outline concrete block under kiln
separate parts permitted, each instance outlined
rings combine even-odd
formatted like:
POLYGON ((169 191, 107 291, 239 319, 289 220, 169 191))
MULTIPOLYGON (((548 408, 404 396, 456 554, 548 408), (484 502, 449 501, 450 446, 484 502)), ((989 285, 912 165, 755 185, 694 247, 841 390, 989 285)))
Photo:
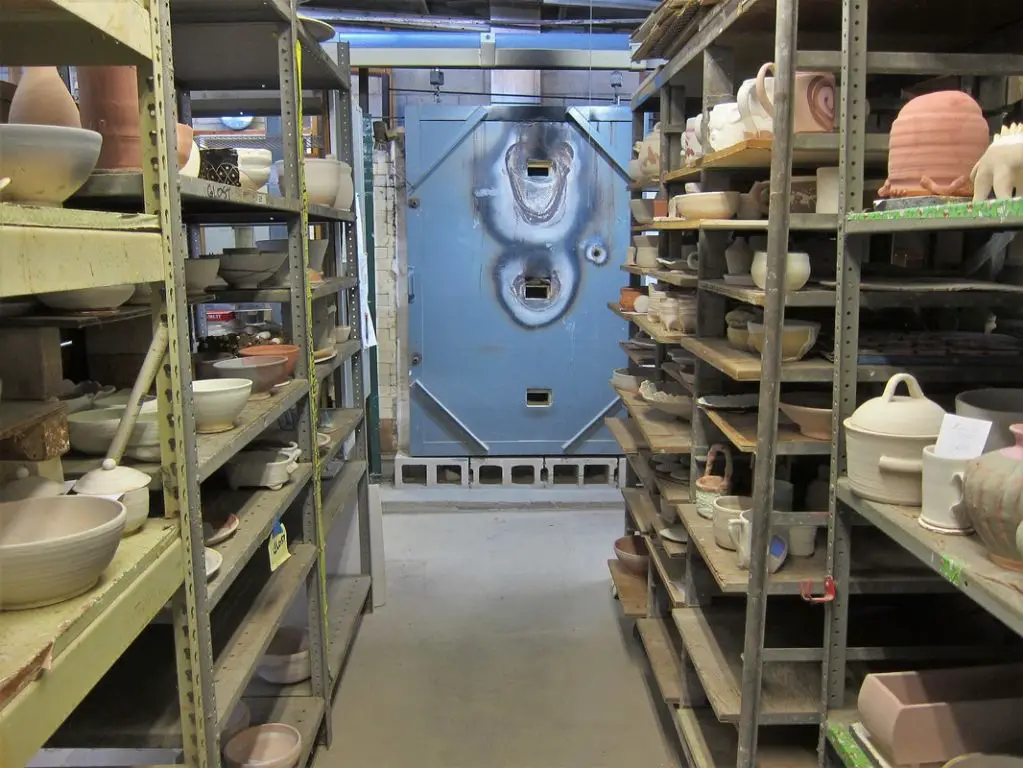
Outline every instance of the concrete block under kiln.
POLYGON ((874 745, 897 766, 939 765, 964 753, 1010 751, 1023 741, 1019 731, 1019 713, 1023 704, 1023 664, 972 667, 874 674, 866 676, 858 697, 858 709, 862 722, 869 732, 874 745))

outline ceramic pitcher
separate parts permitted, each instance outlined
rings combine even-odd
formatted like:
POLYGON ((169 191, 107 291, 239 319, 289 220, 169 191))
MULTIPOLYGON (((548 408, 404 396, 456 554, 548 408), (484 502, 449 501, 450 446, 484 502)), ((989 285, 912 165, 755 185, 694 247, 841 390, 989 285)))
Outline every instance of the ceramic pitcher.
MULTIPOLYGON (((830 132, 834 129, 835 117, 836 82, 833 73, 796 72, 793 96, 794 108, 794 133, 816 132, 830 132)), ((773 72, 775 66, 773 62, 767 62, 761 68, 756 79, 756 93, 757 101, 764 111, 773 118, 774 114, 773 87, 769 93, 767 81, 769 72, 773 72)))
MULTIPOLYGON (((754 78, 744 81, 740 87, 737 96, 737 102, 742 121, 748 138, 769 138, 773 136, 773 118, 758 100, 756 90, 758 79, 754 78)), ((768 78, 772 82, 766 83, 767 89, 773 94, 773 78, 768 78)))

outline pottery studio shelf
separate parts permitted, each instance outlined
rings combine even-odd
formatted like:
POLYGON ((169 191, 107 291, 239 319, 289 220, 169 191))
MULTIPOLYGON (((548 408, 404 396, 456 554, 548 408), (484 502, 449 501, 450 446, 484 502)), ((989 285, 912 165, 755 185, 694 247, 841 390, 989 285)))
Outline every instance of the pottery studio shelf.
POLYGON ((337 456, 347 439, 363 421, 364 411, 360 408, 352 408, 348 409, 340 409, 336 418, 336 428, 332 430, 318 429, 330 437, 330 443, 325 451, 321 453, 321 464, 325 464, 337 456))
POLYGON ((112 10, 106 3, 84 3, 77 0, 32 0, 32 2, 14 4, 4 11, 4 23, 0 24, 0 50, 4 51, 5 60, 15 62, 31 62, 38 57, 39 52, 54 44, 54 35, 59 34, 64 55, 85 56, 124 63, 138 55, 150 60, 154 54, 150 33, 150 16, 143 4, 131 2, 112 10))
POLYGON ((669 525, 663 521, 657 511, 654 501, 646 489, 634 488, 627 488, 622 491, 628 513, 638 533, 651 538, 662 548, 669 558, 680 557, 684 556, 687 548, 685 544, 673 541, 660 536, 659 532, 669 525))
MULTIPOLYGON (((661 231, 695 231, 750 232, 767 232, 768 219, 692 219, 657 217, 646 223, 633 225, 632 232, 661 231)), ((837 230, 837 216, 826 214, 790 214, 790 231, 809 231, 832 232, 837 230)))
POLYGON ((353 339, 335 344, 336 355, 325 362, 315 364, 317 379, 322 380, 337 370, 343 365, 345 361, 361 351, 361 342, 357 339, 353 339))
POLYGON ((616 591, 620 607, 626 617, 645 617, 647 613, 647 579, 626 569, 618 559, 612 559, 607 561, 612 583, 616 591))
MULTIPOLYGON (((663 184, 670 184, 698 179, 700 172, 707 170, 763 170, 765 174, 770 171, 773 139, 762 139, 749 139, 722 150, 709 153, 686 167, 663 174, 662 179, 663 184)), ((812 169, 822 166, 837 166, 839 162, 839 133, 803 133, 795 135, 793 151, 793 168, 812 169)), ((888 136, 884 134, 867 134, 865 158, 867 165, 883 166, 887 163, 888 151, 888 136)))
POLYGON ((619 268, 625 272, 636 275, 648 277, 658 281, 679 287, 688 288, 696 288, 698 284, 698 280, 696 274, 683 272, 675 270, 662 270, 645 268, 630 264, 624 264, 619 268))
MULTIPOLYGON (((179 175, 183 216, 186 221, 194 220, 214 224, 223 215, 227 221, 243 220, 239 216, 247 216, 254 220, 278 220, 301 213, 301 201, 212 181, 179 175)), ((142 208, 143 182, 141 173, 122 173, 98 172, 92 174, 84 186, 66 204, 86 209, 94 205, 106 209, 117 207, 133 210, 142 208)), ((350 211, 339 211, 326 206, 310 205, 310 221, 351 221, 355 218, 350 211)))
POLYGON ((1006 200, 991 200, 976 202, 964 202, 879 212, 849 213, 846 230, 851 235, 870 234, 895 234, 903 232, 919 232, 976 229, 1010 230, 1023 228, 1023 198, 1015 198, 1006 200))
POLYGON ((683 333, 668 331, 662 326, 649 320, 644 314, 624 312, 617 303, 609 302, 607 306, 613 312, 620 317, 632 323, 642 330, 658 343, 665 344, 678 344, 683 337, 683 333))
POLYGON ((93 211, 83 211, 4 204, 0 208, 0 272, 0 298, 53 291, 74 290, 92 287, 130 283, 163 281, 163 250, 157 217, 143 214, 130 215, 93 211))
MULTIPOLYGON (((220 303, 291 303, 291 289, 286 287, 279 288, 233 289, 219 289, 212 292, 208 301, 220 303)), ((354 288, 358 283, 357 276, 333 277, 327 278, 320 283, 312 286, 311 290, 313 301, 334 296, 343 290, 354 288)))
POLYGON ((648 450, 648 444, 636 425, 636 420, 611 417, 605 417, 605 423, 614 438, 624 453, 629 456, 638 454, 640 450, 648 450))
POLYGON ((635 624, 657 687, 663 701, 670 705, 678 705, 682 697, 682 677, 679 653, 674 645, 668 625, 670 620, 658 618, 639 618, 635 624))
MULTIPOLYGON (((672 716, 690 768, 724 768, 736 765, 737 741, 737 730, 732 724, 720 722, 709 707, 673 707, 672 716)), ((761 729, 758 738, 756 768, 818 768, 815 734, 809 734, 802 728, 794 738, 783 728, 761 729)))
MULTIPOLYGON (((733 412, 703 408, 702 410, 727 439, 742 453, 757 453, 757 431, 758 417, 757 413, 733 412)), ((778 428, 775 448, 777 455, 830 455, 832 445, 830 440, 821 440, 805 436, 781 413, 778 418, 778 428)))
POLYGON ((837 487, 837 498, 852 509, 935 572, 1017 633, 1023 635, 1023 575, 997 567, 988 557, 987 550, 975 536, 959 536, 939 534, 923 528, 918 522, 920 509, 871 501, 856 495, 852 490, 847 478, 841 478, 837 487))
POLYGON ((684 584, 686 572, 686 563, 684 557, 671 557, 664 548, 662 540, 652 535, 644 535, 644 540, 646 544, 653 572, 664 589, 670 606, 674 608, 687 605, 687 595, 684 584))
POLYGON ((689 453, 692 443, 691 426, 672 415, 660 411, 642 400, 638 394, 615 388, 616 392, 621 399, 638 428, 651 452, 655 454, 674 454, 689 453))
POLYGON ((51 606, 29 610, 0 612, 0 732, 19 736, 0 739, 0 766, 25 765, 66 717, 167 602, 182 584, 182 547, 175 521, 152 519, 138 533, 122 539, 111 563, 104 571, 97 587, 82 595, 51 606))
POLYGON ((325 535, 329 534, 338 522, 342 522, 342 529, 348 532, 355 507, 349 503, 353 498, 360 482, 365 478, 369 463, 363 460, 349 460, 338 475, 332 480, 323 484, 323 502, 322 509, 325 535))

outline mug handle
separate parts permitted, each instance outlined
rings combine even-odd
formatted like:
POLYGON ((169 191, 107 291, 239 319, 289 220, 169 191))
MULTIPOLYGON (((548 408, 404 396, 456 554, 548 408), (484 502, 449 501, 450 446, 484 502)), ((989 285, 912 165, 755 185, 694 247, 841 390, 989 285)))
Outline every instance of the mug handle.
POLYGON ((686 261, 688 268, 694 271, 698 271, 699 261, 698 253, 691 253, 686 256, 686 261))
POLYGON ((758 72, 756 80, 756 88, 757 98, 760 104, 772 119, 775 115, 774 104, 767 92, 765 79, 769 73, 774 73, 774 62, 768 62, 762 65, 758 72))

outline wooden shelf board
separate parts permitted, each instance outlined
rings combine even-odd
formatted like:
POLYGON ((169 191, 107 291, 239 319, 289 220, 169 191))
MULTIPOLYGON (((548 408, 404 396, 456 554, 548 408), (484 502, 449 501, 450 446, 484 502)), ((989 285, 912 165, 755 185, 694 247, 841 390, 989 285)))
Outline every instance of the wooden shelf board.
MULTIPOLYGON (((325 536, 329 536, 335 524, 343 518, 347 520, 358 506, 349 503, 364 477, 368 467, 368 462, 361 460, 348 460, 338 475, 331 480, 323 483, 321 487, 321 494, 323 499, 321 512, 324 520, 324 526, 325 536)), ((343 524, 344 530, 348 530, 348 524, 343 524)))
POLYGON ((685 561, 677 558, 672 560, 660 545, 659 540, 652 536, 645 534, 644 539, 647 545, 651 562, 658 577, 668 594, 672 607, 684 606, 687 602, 687 597, 681 585, 685 567, 685 561))
MULTIPOLYGON (((709 707, 692 708, 679 706, 675 712, 678 730, 686 746, 687 755, 691 758, 691 768, 722 768, 735 765, 738 735, 736 728, 730 724, 720 722, 709 707)), ((781 728, 762 729, 758 735, 758 746, 755 764, 756 768, 817 768, 818 764, 815 741, 812 736, 807 739, 806 734, 793 738, 790 729, 781 728)))
POLYGON ((620 341, 619 344, 631 362, 638 367, 643 368, 653 368, 655 359, 655 349, 638 348, 631 346, 628 341, 620 341))
MULTIPOLYGON (((757 413, 740 413, 703 409, 707 416, 721 431, 737 449, 744 453, 756 453, 757 443, 757 413)), ((795 425, 783 415, 779 415, 778 429, 775 448, 778 455, 830 455, 832 444, 828 441, 807 437, 799 432, 795 425)))
POLYGON ((656 618, 641 618, 635 622, 658 688, 664 701, 670 704, 678 704, 681 699, 681 672, 679 654, 675 647, 668 628, 668 620, 656 618))
POLYGON ((644 276, 679 287, 690 288, 696 288, 698 284, 698 280, 696 274, 673 270, 661 270, 645 268, 630 264, 625 264, 621 266, 621 270, 631 274, 644 276))
MULTIPOLYGON (((741 715, 742 659, 745 618, 745 607, 712 608, 677 608, 671 612, 673 619, 682 636, 685 652, 695 668, 710 704, 720 721, 738 724, 741 715)), ((818 724, 820 717, 821 666, 819 662, 770 662, 763 666, 760 725, 775 725, 818 724)))
POLYGON ((628 510, 639 533, 644 534, 656 533, 662 524, 650 496, 644 489, 636 488, 623 488, 622 493, 628 510))
POLYGON ((616 388, 616 392, 622 400, 650 449, 654 454, 685 454, 691 450, 692 438, 691 425, 673 416, 666 414, 647 404, 637 394, 616 388))
POLYGON ((656 475, 655 480, 656 485, 663 500, 672 505, 687 504, 691 501, 691 496, 689 484, 668 478, 664 478, 656 475))
POLYGON ((605 417, 605 423, 625 455, 636 455, 640 449, 647 450, 649 447, 645 439, 639 430, 635 420, 626 418, 605 417))
MULTIPOLYGON (((633 228, 633 232, 659 231, 722 231, 745 232, 767 232, 768 219, 689 219, 666 217, 656 217, 646 224, 633 228)), ((794 213, 790 214, 789 227, 790 231, 812 231, 833 232, 837 230, 838 222, 838 215, 794 213)))
POLYGON ((667 331, 661 326, 650 321, 646 315, 633 313, 626 313, 622 311, 618 304, 609 301, 608 308, 617 315, 623 319, 634 324, 657 342, 663 344, 678 344, 683 337, 683 333, 667 331))
MULTIPOLYGON (((724 338, 698 338, 691 336, 681 337, 679 343, 687 350, 736 381, 759 381, 762 367, 760 355, 735 349, 724 338)), ((786 382, 831 382, 833 377, 833 364, 826 360, 818 357, 813 357, 801 361, 781 363, 781 381, 786 382)))
POLYGON ((683 386, 692 394, 694 385, 695 375, 691 373, 685 373, 680 365, 672 361, 668 361, 661 364, 661 370, 668 374, 672 379, 683 386))
POLYGON ((635 617, 645 617, 647 613, 647 580, 626 570, 617 559, 607 560, 613 584, 617 590, 619 602, 626 616, 635 617))
POLYGON ((0 403, 0 440, 23 432, 43 422, 52 417, 58 417, 62 420, 66 419, 65 404, 59 401, 25 401, 7 400, 0 403))
MULTIPOLYGON (((756 306, 763 307, 766 299, 766 292, 753 286, 740 286, 729 284, 722 280, 700 280, 700 288, 742 302, 756 306)), ((811 285, 800 290, 787 292, 785 303, 787 307, 834 307, 836 299, 836 292, 832 289, 822 288, 811 285)))

